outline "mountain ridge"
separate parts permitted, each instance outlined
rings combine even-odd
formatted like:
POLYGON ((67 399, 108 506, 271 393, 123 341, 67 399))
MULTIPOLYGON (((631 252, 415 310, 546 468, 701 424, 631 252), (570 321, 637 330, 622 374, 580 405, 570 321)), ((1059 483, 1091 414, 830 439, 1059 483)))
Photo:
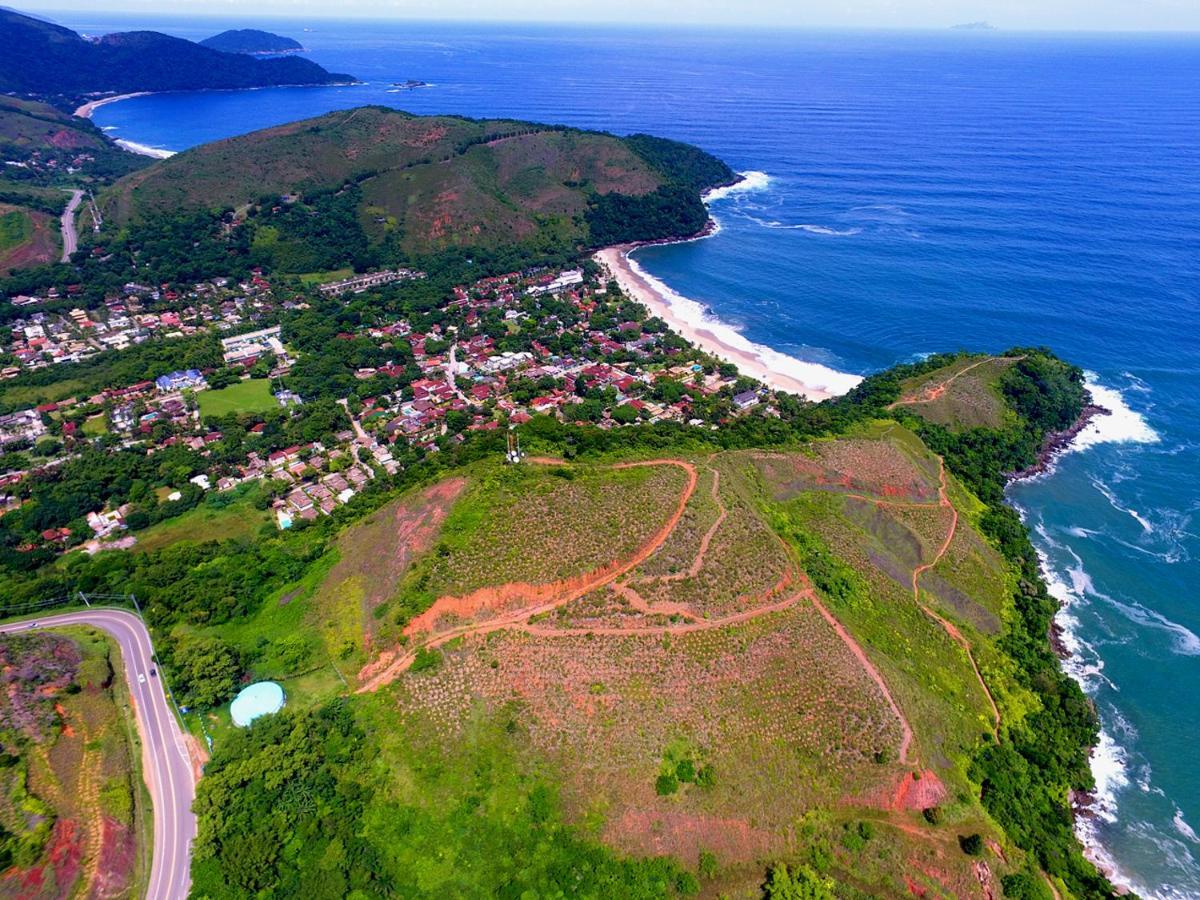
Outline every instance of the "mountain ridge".
POLYGON ((103 92, 127 93, 145 91, 224 89, 286 85, 315 85, 354 82, 352 75, 331 73, 312 61, 292 56, 259 60, 245 54, 227 53, 153 31, 118 32, 87 40, 76 32, 45 19, 31 17, 9 9, 0 9, 0 92, 59 98, 67 102, 85 95, 103 92))

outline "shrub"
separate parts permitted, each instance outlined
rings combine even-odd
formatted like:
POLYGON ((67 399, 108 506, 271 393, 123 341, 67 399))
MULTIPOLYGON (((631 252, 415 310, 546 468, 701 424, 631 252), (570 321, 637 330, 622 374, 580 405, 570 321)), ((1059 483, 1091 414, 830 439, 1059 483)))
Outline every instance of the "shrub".
POLYGON ((657 777, 655 784, 656 793, 660 796, 668 796, 673 794, 678 790, 679 782, 675 774, 662 774, 657 777))
POLYGON ((959 836, 959 843, 962 850, 965 854, 972 856, 977 856, 981 854, 983 849, 983 842, 981 836, 977 833, 964 836, 959 836))
POLYGON ((922 811, 922 815, 929 824, 935 826, 941 824, 943 817, 941 807, 934 806, 926 808, 922 811))
POLYGON ((696 779, 696 772, 694 764, 690 759, 685 759, 677 763, 675 773, 679 782, 684 783, 693 783, 696 779))

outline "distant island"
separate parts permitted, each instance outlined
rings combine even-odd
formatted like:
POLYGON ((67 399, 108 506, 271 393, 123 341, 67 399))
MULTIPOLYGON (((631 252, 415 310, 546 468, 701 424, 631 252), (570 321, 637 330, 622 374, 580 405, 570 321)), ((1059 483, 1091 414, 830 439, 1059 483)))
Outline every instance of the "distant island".
POLYGON ((256 29, 231 29, 199 42, 201 46, 221 52, 256 55, 304 52, 305 48, 298 42, 291 38, 256 29))
POLYGON ((951 26, 951 30, 970 31, 994 31, 998 29, 987 21, 976 21, 974 22, 963 23, 951 26))
POLYGON ((88 40, 70 29, 10 10, 0 9, 0 92, 36 96, 63 108, 73 108, 74 102, 108 93, 212 89, 231 89, 286 85, 312 85, 354 82, 352 75, 331 73, 315 63, 295 57, 255 59, 241 53, 226 53, 189 41, 150 31, 123 32, 88 40))

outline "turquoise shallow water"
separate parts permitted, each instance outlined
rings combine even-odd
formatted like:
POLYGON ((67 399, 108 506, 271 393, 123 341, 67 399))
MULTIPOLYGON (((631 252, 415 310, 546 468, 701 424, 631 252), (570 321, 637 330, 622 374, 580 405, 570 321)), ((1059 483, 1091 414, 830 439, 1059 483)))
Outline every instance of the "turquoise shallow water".
MULTIPOLYGON (((366 78, 367 86, 148 96, 101 108, 95 120, 126 140, 171 149, 360 103, 385 103, 414 111, 513 116, 621 132, 645 130, 698 143, 738 167, 765 175, 711 204, 721 232, 709 240, 643 250, 637 258, 648 272, 756 342, 842 372, 864 373, 936 350, 1045 344, 1086 368, 1100 400, 1115 410, 1047 475, 1010 491, 1035 532, 1076 655, 1070 664, 1100 708, 1106 736, 1096 760, 1102 800, 1089 829, 1123 879, 1151 897, 1200 896, 1200 847, 1190 825, 1200 826, 1200 778, 1189 756, 1200 733, 1200 605, 1195 518, 1200 508, 1200 178, 1200 38, 977 34, 661 32, 360 23, 258 23, 302 39, 319 63, 366 78), (412 77, 434 83, 429 89, 391 94, 390 83, 412 77)), ((231 23, 95 17, 74 13, 65 23, 94 32, 144 26, 201 38, 231 23)))

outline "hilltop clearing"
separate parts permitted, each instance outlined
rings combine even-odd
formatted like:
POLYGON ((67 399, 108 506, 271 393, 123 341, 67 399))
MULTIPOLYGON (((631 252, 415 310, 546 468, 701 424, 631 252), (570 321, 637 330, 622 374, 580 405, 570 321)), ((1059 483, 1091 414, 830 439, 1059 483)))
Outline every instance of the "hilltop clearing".
POLYGON ((611 135, 515 121, 414 116, 384 107, 361 107, 208 144, 177 155, 121 181, 107 195, 103 205, 123 223, 186 209, 247 209, 258 250, 288 270, 302 272, 391 257, 419 255, 451 247, 575 249, 622 240, 685 236, 700 230, 708 219, 700 195, 704 189, 737 178, 723 163, 689 146, 644 136, 622 139, 611 135), (314 244, 330 243, 342 257, 311 258, 314 244), (329 229, 336 223, 338 233, 323 237, 314 229, 329 229))

